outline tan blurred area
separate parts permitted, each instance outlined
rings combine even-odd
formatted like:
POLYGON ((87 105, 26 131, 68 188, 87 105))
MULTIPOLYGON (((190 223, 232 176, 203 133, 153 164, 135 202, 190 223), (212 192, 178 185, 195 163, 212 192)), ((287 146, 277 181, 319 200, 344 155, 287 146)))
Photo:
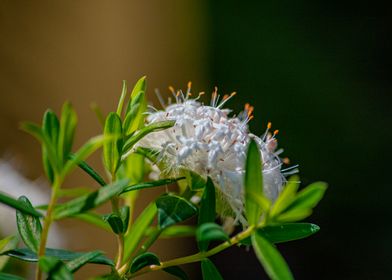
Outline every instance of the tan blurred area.
MULTIPOLYGON (((121 89, 121 81, 125 79, 131 84, 144 75, 148 75, 148 92, 151 100, 155 100, 152 89, 159 88, 165 93, 168 85, 185 88, 187 80, 192 80, 197 89, 205 89, 207 85, 206 79, 208 75, 206 17, 202 1, 29 1, 0 0, 0 157, 12 158, 24 175, 31 179, 42 176, 39 144, 28 135, 18 130, 19 123, 24 120, 40 122, 43 112, 50 107, 58 113, 63 102, 67 100, 71 101, 77 111, 79 118, 75 147, 79 146, 90 137, 100 133, 100 125, 90 107, 91 102, 99 104, 105 113, 115 109, 121 89)), ((68 220, 61 223, 63 233, 68 237, 66 241, 67 248, 78 250, 102 249, 113 257, 115 249, 115 241, 114 237, 83 223, 68 220)), ((192 250, 187 244, 192 244, 191 240, 178 240, 174 242, 165 242, 153 249, 164 259, 184 254, 192 250)), ((88 185, 96 186, 88 177, 80 172, 76 172, 66 184, 67 187, 88 185)), ((91 265, 77 273, 77 279, 85 279, 94 273, 105 272, 98 266, 91 265)), ((157 273, 140 279, 171 279, 166 274, 157 273)), ((100 157, 95 155, 91 164, 100 170, 100 157)), ((149 191, 147 196, 143 196, 143 202, 153 198, 157 194, 149 191)), ((137 208, 144 207, 142 202, 137 208)))

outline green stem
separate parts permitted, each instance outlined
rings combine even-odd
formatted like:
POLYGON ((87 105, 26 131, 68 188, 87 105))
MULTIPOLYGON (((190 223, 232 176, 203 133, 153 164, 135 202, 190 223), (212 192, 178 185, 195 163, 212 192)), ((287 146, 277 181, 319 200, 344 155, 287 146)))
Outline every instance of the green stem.
MULTIPOLYGON (((53 221, 53 219, 52 214, 58 198, 58 194, 61 187, 62 181, 59 177, 60 176, 56 176, 52 187, 51 197, 45 217, 43 227, 40 238, 40 246, 38 252, 38 260, 40 259, 39 258, 45 255, 46 245, 50 227, 53 221)), ((36 279, 39 280, 42 278, 42 272, 38 263, 37 262, 36 271, 36 279)))
MULTIPOLYGON (((123 256, 124 256, 124 235, 123 233, 119 233, 117 236, 117 241, 118 247, 116 260, 116 264, 115 266, 116 270, 119 270, 121 268, 123 256)), ((111 199, 112 209, 113 213, 117 215, 119 217, 121 217, 119 209, 119 199, 116 195, 115 197, 111 199)), ((111 181, 112 183, 116 181, 116 174, 112 174, 112 179, 111 181)))
POLYGON ((200 261, 206 258, 216 254, 236 244, 242 240, 250 236, 254 232, 255 228, 254 226, 251 226, 244 231, 236 235, 229 240, 217 246, 206 252, 201 252, 188 256, 174 259, 169 261, 163 262, 159 265, 151 265, 131 275, 130 278, 133 278, 146 273, 149 272, 161 270, 168 267, 176 266, 200 261))

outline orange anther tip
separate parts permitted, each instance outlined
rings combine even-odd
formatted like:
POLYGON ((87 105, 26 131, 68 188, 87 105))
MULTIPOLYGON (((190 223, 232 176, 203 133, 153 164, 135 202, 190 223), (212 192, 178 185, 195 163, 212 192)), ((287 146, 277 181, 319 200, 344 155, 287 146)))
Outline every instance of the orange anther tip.
POLYGON ((284 164, 289 164, 290 163, 290 159, 286 157, 287 158, 285 158, 282 160, 284 164))
POLYGON ((180 91, 177 91, 176 97, 177 95, 177 98, 180 94, 180 91))
POLYGON ((168 88, 173 94, 175 92, 174 87, 170 86, 168 88))
POLYGON ((255 117, 252 115, 249 116, 249 121, 253 119, 255 117))
POLYGON ((188 88, 191 88, 192 82, 190 80, 187 85, 188 88))
POLYGON ((223 100, 226 100, 229 96, 226 94, 223 96, 223 100))
POLYGON ((233 92, 229 95, 231 96, 235 96, 237 93, 238 92, 233 92))
POLYGON ((276 130, 272 133, 275 135, 277 135, 279 132, 279 130, 276 130))
POLYGON ((272 125, 272 123, 270 122, 268 122, 267 127, 269 129, 271 129, 272 125))

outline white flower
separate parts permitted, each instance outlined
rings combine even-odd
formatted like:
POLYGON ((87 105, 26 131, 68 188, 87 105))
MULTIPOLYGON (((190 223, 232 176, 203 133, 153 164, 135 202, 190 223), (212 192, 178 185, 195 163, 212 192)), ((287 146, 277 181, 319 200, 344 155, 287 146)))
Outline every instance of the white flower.
MULTIPOLYGON (((244 169, 248 143, 252 137, 259 146, 262 157, 264 185, 264 193, 270 200, 274 201, 283 187, 285 179, 281 171, 282 162, 278 155, 281 151, 275 152, 277 144, 275 137, 277 130, 272 134, 268 133, 270 123, 265 133, 261 138, 249 133, 247 123, 252 117, 253 107, 247 104, 244 111, 238 117, 229 117, 230 110, 221 108, 235 93, 224 97, 220 103, 216 88, 213 94, 211 102, 209 106, 198 101, 203 92, 197 98, 191 99, 190 84, 186 95, 180 91, 175 94, 176 103, 167 106, 164 111, 151 112, 147 118, 148 123, 170 120, 176 120, 175 125, 171 128, 163 131, 152 133, 141 140, 137 145, 158 151, 167 169, 162 172, 172 176, 178 175, 181 169, 191 170, 205 177, 210 176, 221 194, 224 204, 228 205, 237 220, 244 225, 248 224, 243 214, 244 204, 244 169)), ((225 217, 227 213, 219 213, 225 217)), ((162 98, 159 97, 162 104, 162 98)))

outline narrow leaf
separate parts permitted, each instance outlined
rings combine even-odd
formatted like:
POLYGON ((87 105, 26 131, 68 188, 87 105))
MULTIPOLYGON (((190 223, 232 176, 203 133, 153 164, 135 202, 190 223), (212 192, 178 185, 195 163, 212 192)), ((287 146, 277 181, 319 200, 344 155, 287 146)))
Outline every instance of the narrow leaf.
POLYGON ((100 189, 90 194, 79 197, 58 206, 54 211, 54 218, 59 219, 78 214, 82 213, 95 208, 99 206, 109 200, 113 197, 119 194, 128 184, 128 180, 124 179, 116 182, 100 189))
MULTIPOLYGON (((53 149, 55 151, 57 146, 59 134, 59 125, 60 127, 59 121, 55 113, 51 110, 47 110, 44 115, 42 127, 43 133, 49 141, 51 145, 49 149, 53 149)), ((44 169, 48 178, 52 183, 54 180, 54 170, 57 168, 51 164, 49 158, 48 151, 48 147, 44 145, 42 149, 42 156, 44 169)))
POLYGON ((0 272, 0 280, 23 280, 25 279, 16 275, 14 275, 7 273, 0 272))
POLYGON ((186 273, 178 266, 171 266, 173 267, 169 267, 162 269, 166 272, 178 278, 179 279, 183 280, 187 280, 189 279, 186 273))
POLYGON ((247 219, 250 225, 254 225, 258 223, 261 215, 262 209, 258 203, 251 199, 251 194, 254 193, 258 194, 262 194, 263 190, 263 182, 261 160, 260 151, 255 141, 251 139, 248 149, 246 161, 245 182, 245 207, 247 219))
POLYGON ((290 179, 279 196, 275 202, 273 207, 271 211, 271 216, 275 216, 279 214, 285 210, 294 200, 299 186, 299 179, 296 175, 290 178, 290 179))
POLYGON ((139 270, 147 266, 152 265, 160 265, 160 263, 159 259, 155 254, 148 252, 147 252, 138 256, 133 260, 131 264, 130 271, 132 273, 134 273, 139 270))
POLYGON ((100 135, 102 136, 97 136, 90 139, 75 153, 71 155, 69 155, 69 159, 66 163, 62 172, 63 176, 67 175, 74 168, 78 165, 84 160, 88 157, 94 152, 107 142, 108 142, 111 137, 107 137, 100 135))
MULTIPOLYGON (((107 184, 103 178, 89 165, 84 161, 80 160, 82 161, 79 161, 78 166, 84 171, 99 184, 102 186, 106 186, 107 184)), ((75 158, 75 155, 73 155, 69 156, 73 159, 75 158)))
POLYGON ((294 279, 285 261, 276 248, 271 244, 259 233, 255 233, 252 237, 252 244, 255 252, 260 262, 263 266, 266 272, 272 280, 287 280, 294 279))
POLYGON ((156 187, 159 186, 168 185, 183 179, 185 179, 185 177, 181 177, 177 178, 171 178, 158 180, 149 182, 145 182, 133 185, 126 188, 121 192, 123 193, 131 191, 143 189, 156 187))
POLYGON ((72 273, 71 273, 63 262, 56 258, 47 256, 44 256, 39 259, 39 265, 42 271, 46 273, 48 278, 48 279, 55 280, 72 280, 74 279, 72 273))
POLYGON ((287 223, 289 224, 284 224, 264 227, 258 230, 258 233, 265 237, 269 242, 274 243, 280 243, 305 238, 318 232, 320 228, 317 225, 309 223, 287 223))
POLYGON ((121 208, 120 209, 120 217, 122 221, 123 227, 122 233, 125 233, 127 230, 129 224, 130 216, 130 207, 126 205, 121 208))
POLYGON ((323 182, 315 182, 317 183, 313 183, 302 190, 298 193, 296 198, 293 202, 286 210, 286 211, 290 211, 294 209, 311 209, 315 207, 321 199, 323 196, 327 188, 327 184, 323 182))
POLYGON ((0 193, 0 203, 2 203, 9 206, 26 214, 28 214, 32 215, 36 217, 39 217, 44 216, 39 212, 37 211, 33 208, 26 206, 25 203, 23 203, 13 198, 8 195, 1 192, 0 193))
MULTIPOLYGON (((197 229, 193 226, 183 225, 174 225, 164 229, 161 233, 159 237, 162 238, 171 238, 190 237, 195 236, 196 230, 197 229)), ((158 229, 155 227, 151 227, 146 231, 145 235, 148 236, 152 235, 158 229)))
POLYGON ((216 207, 215 188, 213 183, 210 177, 208 177, 200 203, 200 210, 198 220, 198 224, 200 225, 204 223, 210 223, 215 221, 216 213, 216 207))
POLYGON ((158 211, 158 223, 160 230, 177 223, 181 222, 193 216, 197 213, 197 208, 192 204, 183 198, 172 194, 164 194, 157 199, 156 204, 158 211))
POLYGON ((194 172, 190 170, 184 170, 186 175, 187 183, 191 190, 200 190, 204 188, 206 184, 206 180, 201 176, 195 172, 194 172))
POLYGON ((44 134, 42 129, 41 128, 41 127, 36 124, 28 122, 25 122, 21 124, 21 129, 34 137, 40 142, 43 147, 43 149, 51 166, 54 168, 54 172, 58 172, 59 170, 58 166, 59 164, 57 156, 57 152, 55 148, 52 144, 50 139, 44 134))
POLYGON ((162 121, 160 122, 153 123, 141 129, 134 135, 128 139, 124 145, 123 152, 126 155, 123 157, 127 157, 126 153, 128 153, 137 142, 150 133, 156 132, 167 129, 175 125, 175 121, 162 121))
MULTIPOLYGON (((38 217, 27 214, 17 210, 16 215, 18 231, 20 235, 26 246, 35 252, 37 252, 39 248, 40 242, 40 238, 42 229, 40 221, 38 217)), ((19 202, 24 204, 28 208, 34 209, 30 202, 25 196, 21 196, 18 200, 19 202)))
POLYGON ((57 153, 58 159, 61 165, 63 165, 67 159, 69 154, 71 153, 77 121, 77 116, 75 111, 70 103, 67 102, 63 104, 60 122, 60 127, 57 153))
MULTIPOLYGON (((18 239, 17 237, 13 235, 14 236, 9 236, 1 240, 0 241, 0 254, 9 250, 15 249, 17 247, 18 243, 18 239)), ((9 257, 5 256, 0 256, 0 271, 2 271, 9 259, 9 257)))
POLYGON ((123 109, 123 105, 127 94, 127 81, 125 80, 123 80, 122 89, 122 91, 117 108, 117 110, 116 112, 119 117, 121 117, 123 109))
POLYGON ((105 215, 103 218, 110 226, 114 233, 117 234, 123 233, 124 227, 122 219, 116 214, 114 213, 110 213, 112 214, 105 215))
MULTIPOLYGON (((13 257, 17 259, 29 262, 37 262, 38 260, 36 253, 27 248, 17 248, 19 249, 8 250, 10 251, 2 252, 0 255, 5 255, 13 257)), ((84 252, 74 252, 62 249, 58 249, 46 248, 45 254, 46 256, 55 257, 63 261, 70 261, 79 257, 85 254, 84 252)), ((99 255, 89 261, 89 263, 92 263, 105 265, 112 266, 114 265, 113 261, 105 256, 99 255)))
POLYGON ((122 126, 120 117, 115 113, 111 112, 106 119, 104 131, 104 136, 111 137, 116 136, 115 138, 105 144, 103 148, 104 157, 104 161, 106 169, 111 173, 109 174, 114 174, 116 171, 119 165, 122 147, 122 126))
POLYGON ((147 108, 147 102, 145 97, 146 87, 146 77, 144 76, 138 80, 133 89, 131 95, 126 111, 126 115, 124 123, 124 128, 126 135, 130 135, 135 131, 143 126, 144 120, 144 115, 143 115, 147 108))
POLYGON ((296 208, 289 211, 279 214, 279 216, 274 219, 278 222, 284 223, 289 222, 294 222, 299 221, 304 219, 312 214, 312 210, 307 208, 305 209, 300 208, 296 208))
POLYGON ((147 206, 135 221, 131 228, 129 229, 125 236, 125 241, 124 260, 127 260, 134 251, 142 238, 145 234, 145 232, 152 222, 157 212, 157 209, 155 203, 152 203, 147 206))
POLYGON ((208 242, 213 241, 219 240, 220 241, 225 241, 229 240, 229 236, 227 234, 222 228, 222 227, 214 223, 203 223, 197 228, 196 233, 196 237, 200 245, 199 245, 201 251, 206 251, 208 248, 208 242), (200 244, 205 244, 207 245, 203 246, 200 244))
POLYGON ((201 268, 202 272, 203 280, 223 280, 223 278, 216 267, 215 266, 209 259, 203 259, 201 262, 201 268))
POLYGON ((98 227, 110 232, 112 231, 110 226, 102 219, 101 215, 99 215, 95 213, 89 212, 84 212, 86 213, 82 213, 71 216, 71 218, 75 218, 91 224, 98 227))
POLYGON ((73 273, 75 272, 83 266, 102 254, 102 252, 98 251, 91 251, 93 252, 88 252, 70 261, 66 264, 67 269, 73 273))

